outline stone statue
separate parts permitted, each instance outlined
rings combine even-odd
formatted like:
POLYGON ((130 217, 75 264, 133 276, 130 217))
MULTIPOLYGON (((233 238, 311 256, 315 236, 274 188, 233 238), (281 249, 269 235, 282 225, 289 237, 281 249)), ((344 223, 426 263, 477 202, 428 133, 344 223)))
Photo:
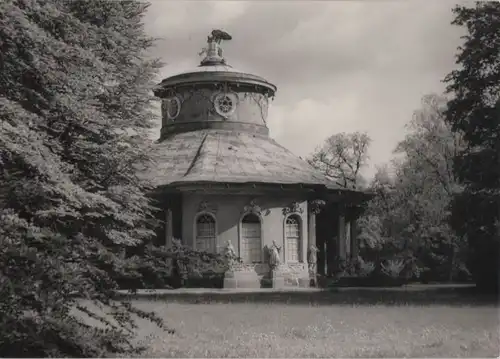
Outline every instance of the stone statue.
POLYGON ((210 36, 208 38, 208 42, 214 41, 215 42, 219 44, 223 41, 221 40, 231 40, 232 38, 233 37, 226 32, 218 29, 216 29, 212 31, 210 36))
POLYGON ((223 60, 222 49, 219 45, 224 41, 232 40, 232 36, 226 32, 218 29, 216 29, 211 32, 211 35, 208 36, 207 41, 208 46, 202 49, 202 50, 199 54, 200 56, 205 55, 209 58, 212 57, 217 56, 223 60))
POLYGON ((272 246, 270 247, 269 252, 270 255, 269 260, 269 265, 271 270, 275 270, 280 264, 280 255, 281 247, 277 245, 275 241, 273 240, 272 246))
POLYGON ((310 274, 315 274, 316 272, 317 258, 317 252, 320 250, 313 244, 311 244, 308 250, 308 269, 310 274))
POLYGON ((232 270, 234 267, 236 255, 234 248, 231 241, 229 240, 228 239, 224 252, 229 270, 232 270))

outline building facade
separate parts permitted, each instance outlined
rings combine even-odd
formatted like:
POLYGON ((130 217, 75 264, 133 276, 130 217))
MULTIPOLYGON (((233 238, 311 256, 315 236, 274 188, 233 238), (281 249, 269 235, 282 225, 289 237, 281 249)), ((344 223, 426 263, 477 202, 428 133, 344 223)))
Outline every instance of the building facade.
POLYGON ((260 287, 270 274, 269 250, 274 244, 279 247, 280 271, 284 279, 284 285, 309 285, 308 261, 315 261, 309 252, 316 245, 318 262, 313 269, 323 275, 335 267, 337 261, 356 254, 355 219, 359 214, 360 205, 366 198, 364 193, 340 188, 321 173, 272 139, 267 124, 268 108, 276 93, 276 86, 259 76, 234 69, 225 62, 220 44, 231 37, 217 30, 208 39, 204 58, 198 67, 165 79, 155 88, 155 95, 162 99, 162 127, 158 146, 162 157, 152 175, 164 210, 165 227, 164 238, 168 246, 174 237, 195 249, 211 252, 221 252, 230 244, 243 262, 228 278, 227 285, 235 287, 260 287))

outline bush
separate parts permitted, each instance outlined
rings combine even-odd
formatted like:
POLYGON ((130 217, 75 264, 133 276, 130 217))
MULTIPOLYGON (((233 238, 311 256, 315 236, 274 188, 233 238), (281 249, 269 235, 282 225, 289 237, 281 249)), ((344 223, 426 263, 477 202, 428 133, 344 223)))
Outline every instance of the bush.
POLYGON ((381 263, 381 272, 389 277, 394 278, 398 278, 400 275, 405 266, 405 264, 403 260, 399 259, 400 260, 387 260, 384 265, 384 263, 381 263))
POLYGON ((375 269, 375 263, 370 261, 365 261, 360 255, 356 258, 348 259, 343 261, 339 261, 339 267, 337 272, 335 276, 339 278, 344 277, 353 277, 358 276, 363 277, 367 277, 371 275, 375 269))
POLYGON ((359 263, 358 275, 362 277, 368 277, 373 273, 375 269, 375 265, 374 262, 367 261, 365 262, 361 257, 357 257, 359 258, 358 264, 359 263))
MULTIPOLYGON (((138 250, 134 248, 133 252, 138 253, 132 256, 133 269, 140 273, 141 277, 131 278, 116 278, 119 284, 121 289, 152 289, 190 287, 222 287, 224 274, 228 269, 228 259, 226 253, 219 253, 215 254, 196 250, 182 244, 180 240, 174 239, 172 247, 161 246, 157 246, 150 244, 138 250)), ((237 263, 242 261, 238 258, 233 258, 237 263)))
POLYGON ((187 288, 223 288, 224 277, 224 273, 205 273, 200 276, 196 277, 188 277, 183 286, 187 288))

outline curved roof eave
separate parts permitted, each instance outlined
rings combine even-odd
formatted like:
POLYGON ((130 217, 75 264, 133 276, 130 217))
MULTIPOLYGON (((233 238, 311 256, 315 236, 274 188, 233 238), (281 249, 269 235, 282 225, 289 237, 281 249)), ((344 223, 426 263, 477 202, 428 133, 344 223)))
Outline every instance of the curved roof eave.
POLYGON ((233 82, 237 84, 261 86, 266 88, 271 91, 273 96, 276 93, 277 87, 263 78, 255 75, 244 73, 220 71, 206 71, 202 72, 190 72, 169 77, 165 79, 157 85, 155 87, 153 91, 157 93, 166 88, 172 87, 189 86, 200 84, 213 84, 223 82, 233 82))

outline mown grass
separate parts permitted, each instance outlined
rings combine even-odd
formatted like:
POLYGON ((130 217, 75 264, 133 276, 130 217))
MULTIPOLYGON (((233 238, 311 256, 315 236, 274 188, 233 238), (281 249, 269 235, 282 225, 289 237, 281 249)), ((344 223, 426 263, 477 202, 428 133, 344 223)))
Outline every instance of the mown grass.
POLYGON ((165 319, 169 327, 176 330, 175 334, 169 335, 158 330, 154 324, 141 320, 139 335, 149 348, 148 357, 498 357, 500 347, 498 308, 493 304, 470 305, 422 304, 412 304, 410 300, 403 304, 389 305, 380 302, 372 304, 362 301, 352 304, 329 304, 324 300, 304 302, 294 300, 294 294, 279 294, 281 301, 232 301, 226 299, 224 303, 203 301, 199 304, 168 300, 136 300, 135 305, 142 309, 154 310, 165 319))

